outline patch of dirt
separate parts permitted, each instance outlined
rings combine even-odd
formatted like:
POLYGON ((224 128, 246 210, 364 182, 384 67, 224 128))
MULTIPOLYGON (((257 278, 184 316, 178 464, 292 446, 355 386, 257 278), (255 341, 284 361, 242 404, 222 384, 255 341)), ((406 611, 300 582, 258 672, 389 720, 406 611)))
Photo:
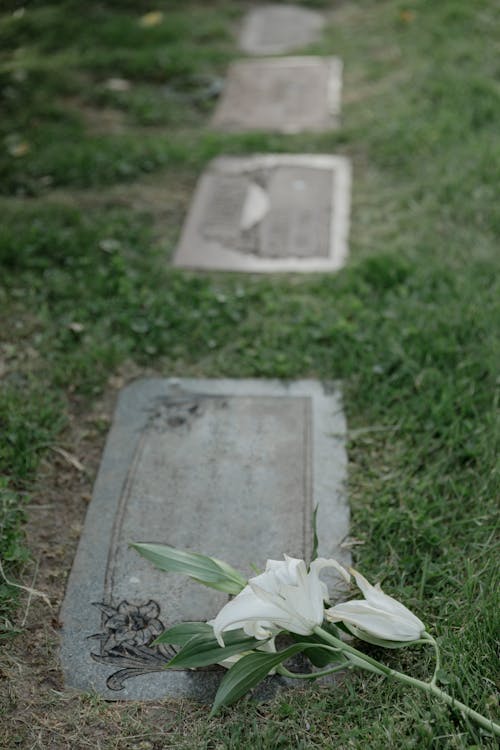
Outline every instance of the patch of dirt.
MULTIPOLYGON (((56 203, 85 210, 122 209, 151 215, 155 240, 171 239, 173 228, 179 229, 185 215, 194 191, 196 177, 191 173, 178 170, 174 174, 163 171, 134 182, 119 184, 101 189, 59 189, 47 190, 40 196, 22 199, 22 206, 29 201, 32 205, 44 203, 56 203)), ((20 198, 3 198, 1 202, 7 204, 21 204, 20 198)))
POLYGON ((126 114, 121 110, 109 107, 93 107, 75 100, 70 100, 65 103, 72 109, 78 112, 82 119, 87 135, 119 135, 133 130, 127 122, 126 114))
POLYGON ((390 74, 383 76, 378 81, 357 80, 355 76, 351 74, 348 85, 344 86, 343 98, 344 104, 360 102, 372 98, 379 97, 394 90, 396 86, 406 83, 410 83, 407 71, 403 70, 396 70, 390 74))
POLYGON ((179 713, 183 712, 183 702, 170 701, 171 708, 159 704, 109 704, 97 698, 77 695, 64 689, 58 657, 60 623, 58 613, 77 546, 111 420, 118 389, 137 377, 153 374, 129 365, 109 379, 106 393, 88 410, 80 399, 73 397, 69 409, 69 425, 58 441, 46 454, 28 507, 27 542, 34 561, 27 569, 22 583, 44 593, 50 598, 51 608, 40 598, 24 594, 11 629, 21 633, 5 641, 0 660, 0 714, 2 718, 0 749, 7 750, 18 748, 52 750, 77 750, 89 748, 145 748, 168 747, 162 738, 160 746, 148 738, 158 730, 162 737, 178 724, 179 713), (146 729, 142 722, 149 716, 146 729))
POLYGON ((110 106, 95 106, 76 97, 66 97, 62 103, 64 108, 76 114, 82 121, 86 134, 90 136, 116 136, 127 134, 140 136, 165 132, 165 125, 137 125, 132 122, 127 112, 116 107, 110 106))
POLYGON ((75 196, 75 202, 82 199, 99 206, 112 206, 120 208, 130 209, 134 212, 151 214, 153 218, 155 237, 161 238, 171 234, 172 228, 180 225, 191 199, 194 188, 194 179, 192 175, 177 173, 174 181, 171 174, 156 174, 146 179, 125 185, 117 185, 101 193, 94 192, 75 196))
MULTIPOLYGON (((21 372, 29 372, 32 368, 33 362, 36 362, 39 356, 38 351, 32 346, 19 336, 15 342, 5 341, 0 341, 0 382, 2 378, 6 378, 12 373, 21 372)), ((21 316, 17 321, 21 323, 21 316)), ((19 316, 23 313, 20 311, 19 316)), ((18 330, 14 333, 18 334, 18 330)))

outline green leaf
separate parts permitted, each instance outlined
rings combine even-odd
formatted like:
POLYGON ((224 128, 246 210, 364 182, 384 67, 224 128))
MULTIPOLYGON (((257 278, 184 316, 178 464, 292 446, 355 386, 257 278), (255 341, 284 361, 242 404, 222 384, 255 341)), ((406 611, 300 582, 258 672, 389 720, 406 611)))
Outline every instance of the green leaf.
POLYGON ((318 546, 319 542, 317 532, 317 520, 318 504, 314 508, 312 518, 313 542, 313 546, 312 550, 311 561, 314 561, 318 556, 318 546))
POLYGON ((194 635, 176 656, 168 663, 167 667, 186 668, 202 667, 222 662, 223 660, 240 653, 248 651, 262 645, 265 641, 257 640, 246 635, 242 630, 225 633, 225 647, 221 647, 214 637, 208 638, 203 634, 194 635))
POLYGON ((213 636, 213 630, 212 626, 205 622, 186 622, 174 626, 165 631, 154 641, 153 645, 164 643, 184 646, 193 636, 205 634, 208 637, 213 636))
POLYGON ((445 685, 449 685, 451 682, 451 680, 447 673, 441 669, 438 669, 436 677, 440 684, 445 685))
POLYGON ((131 545, 134 549, 160 569, 168 572, 185 574, 202 584, 229 594, 236 595, 245 587, 247 582, 236 570, 226 563, 204 555, 176 549, 167 545, 140 543, 135 543, 131 545))
MULTIPOLYGON (((316 667, 322 668, 331 663, 343 661, 344 658, 339 650, 338 654, 333 651, 319 648, 306 648, 303 653, 311 662, 316 667)), ((294 640, 299 643, 305 643, 309 644, 314 643, 320 645, 325 646, 325 642, 320 638, 314 634, 306 636, 291 634, 294 640)))
POLYGON ((271 670, 294 655, 302 651, 308 646, 315 646, 315 644, 300 643, 289 647, 282 651, 275 654, 260 652, 254 652, 243 657, 231 667, 224 677, 220 685, 214 701, 210 716, 214 716, 221 707, 233 703, 254 687, 268 675, 271 670))

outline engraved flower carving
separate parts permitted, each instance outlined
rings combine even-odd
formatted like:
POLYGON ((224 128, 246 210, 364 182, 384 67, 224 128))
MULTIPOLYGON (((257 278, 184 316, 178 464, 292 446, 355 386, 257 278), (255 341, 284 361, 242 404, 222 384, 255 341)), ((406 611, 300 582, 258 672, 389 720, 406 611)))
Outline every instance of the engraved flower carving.
POLYGON ((100 604, 101 609, 107 618, 104 623, 105 633, 106 638, 103 644, 103 651, 108 652, 114 648, 138 646, 147 646, 165 629, 158 618, 160 611, 158 604, 152 600, 141 606, 131 604, 124 600, 115 608, 108 605, 100 604))

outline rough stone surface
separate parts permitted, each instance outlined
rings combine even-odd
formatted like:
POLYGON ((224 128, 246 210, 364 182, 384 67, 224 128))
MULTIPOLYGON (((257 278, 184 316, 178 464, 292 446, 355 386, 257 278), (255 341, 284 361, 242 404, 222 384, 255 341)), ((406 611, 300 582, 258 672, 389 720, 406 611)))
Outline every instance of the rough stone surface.
POLYGON ((270 131, 291 134, 306 131, 323 131, 338 127, 341 105, 342 64, 339 58, 311 57, 279 57, 237 61, 230 66, 224 91, 216 109, 212 122, 213 127, 219 130, 236 132, 253 131, 270 131))
POLYGON ((244 52, 257 55, 276 54, 282 54, 307 45, 317 40, 324 25, 324 18, 320 13, 293 5, 268 5, 250 10, 244 19, 239 41, 240 47, 244 52))
MULTIPOLYGON (((284 553, 307 558, 311 552, 311 518, 314 504, 318 504, 319 554, 348 561, 341 544, 348 533, 349 517, 345 491, 346 465, 344 419, 339 389, 309 380, 286 384, 277 381, 148 379, 133 383, 121 393, 62 608, 63 633, 61 656, 67 686, 98 693, 108 699, 155 699, 166 695, 211 700, 222 675, 220 668, 199 672, 163 669, 171 654, 150 645, 160 629, 187 620, 204 620, 213 617, 228 599, 224 594, 198 585, 183 577, 159 572, 128 546, 131 540, 164 543, 223 558, 249 576, 253 565, 262 566, 267 558, 281 558, 284 553)), ((334 576, 329 582, 333 593, 339 582, 334 576)))
POLYGON ((347 256, 350 201, 350 164, 344 157, 321 155, 267 155, 247 157, 221 157, 213 161, 199 181, 174 259, 174 265, 191 268, 256 272, 312 271, 335 271, 343 265, 347 256))

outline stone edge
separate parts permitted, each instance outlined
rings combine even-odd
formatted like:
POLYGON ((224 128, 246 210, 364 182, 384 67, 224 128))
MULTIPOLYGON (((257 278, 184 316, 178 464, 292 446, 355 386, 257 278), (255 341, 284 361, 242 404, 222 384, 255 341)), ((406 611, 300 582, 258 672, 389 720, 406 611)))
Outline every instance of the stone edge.
POLYGON ((350 221, 352 171, 349 159, 343 156, 322 154, 265 154, 246 157, 218 157, 211 162, 198 181, 190 209, 184 223, 180 238, 172 262, 175 267, 208 271, 225 271, 259 273, 302 273, 335 272, 344 266, 349 253, 348 244, 350 221), (258 168, 273 168, 281 165, 312 167, 331 169, 333 182, 332 201, 332 213, 330 223, 330 254, 328 258, 299 259, 295 258, 276 259, 262 258, 221 247, 216 243, 202 240, 198 232, 199 212, 202 207, 202 193, 205 183, 215 174, 236 174, 258 168), (203 251, 199 253, 192 249, 201 246, 203 251))

